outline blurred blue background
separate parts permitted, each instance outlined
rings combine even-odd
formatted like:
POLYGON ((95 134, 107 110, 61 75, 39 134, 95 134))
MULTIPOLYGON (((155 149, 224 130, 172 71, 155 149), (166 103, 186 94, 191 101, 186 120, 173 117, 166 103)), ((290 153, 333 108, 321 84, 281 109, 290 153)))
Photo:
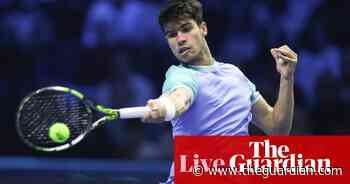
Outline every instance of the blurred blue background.
MULTIPOLYGON (((149 98, 155 98, 160 94, 165 72, 170 65, 178 63, 170 51, 157 23, 157 17, 164 0, 0 0, 0 100, 1 104, 0 143, 0 171, 24 169, 35 170, 60 168, 55 159, 66 159, 71 163, 76 163, 76 169, 82 171, 88 169, 99 170, 101 163, 110 163, 108 172, 114 173, 127 172, 119 170, 127 160, 135 164, 128 167, 155 180, 165 177, 172 157, 171 126, 167 123, 156 125, 141 124, 139 120, 123 121, 109 124, 95 131, 79 145, 65 152, 49 154, 36 152, 29 149, 20 141, 15 131, 15 117, 16 109, 22 98, 33 90, 50 85, 60 85, 75 88, 97 103, 112 107, 120 107, 144 105, 149 98), (87 166, 78 166, 82 162, 91 164, 87 166), (138 167, 153 169, 137 170, 138 167), (14 168, 9 167, 16 163, 14 168)), ((212 53, 217 60, 234 64, 240 67, 270 104, 274 103, 278 94, 279 76, 275 69, 274 62, 269 52, 270 48, 287 44, 299 54, 299 63, 297 67, 295 91, 296 98, 295 117, 292 134, 297 135, 337 135, 350 133, 349 119, 345 114, 349 112, 350 96, 350 25, 346 23, 350 15, 350 1, 312 0, 246 0, 224 1, 203 0, 205 15, 209 30, 208 40, 212 53)), ((251 127, 251 134, 262 134, 256 127, 251 127)), ((3 172, 2 176, 9 176, 8 172, 3 172)))

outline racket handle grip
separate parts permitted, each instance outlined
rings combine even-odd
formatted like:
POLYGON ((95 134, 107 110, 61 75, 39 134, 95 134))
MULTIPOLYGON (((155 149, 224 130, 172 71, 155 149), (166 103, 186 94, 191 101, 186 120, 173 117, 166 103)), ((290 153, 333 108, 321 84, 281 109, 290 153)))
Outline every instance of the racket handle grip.
POLYGON ((120 117, 118 118, 123 119, 140 118, 142 118, 146 112, 147 112, 151 111, 149 107, 145 106, 143 107, 134 107, 126 108, 122 108, 118 110, 119 112, 120 117))

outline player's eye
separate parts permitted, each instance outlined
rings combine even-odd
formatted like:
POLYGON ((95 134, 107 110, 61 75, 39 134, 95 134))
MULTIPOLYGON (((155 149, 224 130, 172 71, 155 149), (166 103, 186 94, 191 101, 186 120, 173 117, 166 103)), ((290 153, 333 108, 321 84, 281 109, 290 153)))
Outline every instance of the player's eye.
POLYGON ((181 31, 182 29, 182 32, 186 33, 191 31, 192 29, 192 25, 188 24, 186 25, 183 27, 182 27, 181 31))
POLYGON ((175 38, 177 35, 177 33, 175 32, 167 32, 166 35, 167 38, 175 38))

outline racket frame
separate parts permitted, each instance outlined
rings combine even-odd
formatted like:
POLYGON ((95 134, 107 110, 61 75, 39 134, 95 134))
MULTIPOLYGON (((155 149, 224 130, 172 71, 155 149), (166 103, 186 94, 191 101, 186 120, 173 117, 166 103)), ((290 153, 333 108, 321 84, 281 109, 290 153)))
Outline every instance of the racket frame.
POLYGON ((107 108, 101 105, 96 105, 91 101, 85 98, 83 94, 73 89, 61 86, 48 86, 50 87, 45 87, 37 90, 31 93, 24 98, 20 104, 17 111, 16 120, 16 130, 19 135, 26 145, 30 147, 40 151, 49 152, 60 151, 65 150, 75 145, 81 141, 88 133, 100 126, 106 122, 115 120, 120 119, 141 118, 147 112, 151 111, 148 106, 138 107, 131 107, 127 108, 115 109, 107 108), (33 96, 37 94, 47 90, 51 90, 58 91, 66 93, 69 93, 74 96, 81 100, 84 104, 88 112, 92 114, 92 109, 97 112, 99 112, 105 115, 100 118, 92 123, 90 125, 84 132, 72 140, 61 145, 53 147, 47 148, 38 146, 34 144, 27 140, 20 129, 20 123, 21 111, 26 102, 33 96))
POLYGON ((75 145, 81 141, 86 135, 94 129, 101 125, 105 122, 114 120, 118 119, 119 115, 119 111, 103 107, 104 106, 98 105, 94 106, 90 100, 84 98, 84 95, 76 90, 65 87, 59 86, 48 86, 50 87, 45 87, 37 90, 31 93, 24 98, 21 102, 18 108, 16 116, 16 130, 18 134, 24 143, 30 147, 36 150, 47 152, 61 151, 69 148, 75 145), (38 146, 27 140, 26 136, 23 133, 20 129, 20 123, 21 111, 24 105, 29 101, 31 97, 35 96, 35 95, 44 91, 49 91, 47 90, 61 91, 59 92, 69 93, 74 96, 78 98, 83 102, 88 113, 92 113, 92 109, 99 112, 103 113, 105 115, 94 122, 90 124, 90 126, 82 133, 78 136, 72 140, 61 145, 49 148, 38 146))

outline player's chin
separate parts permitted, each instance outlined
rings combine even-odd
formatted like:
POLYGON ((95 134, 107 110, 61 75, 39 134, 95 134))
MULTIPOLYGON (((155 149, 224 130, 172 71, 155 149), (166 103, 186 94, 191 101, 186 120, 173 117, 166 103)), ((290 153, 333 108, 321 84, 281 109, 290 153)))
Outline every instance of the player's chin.
POLYGON ((179 60, 183 63, 187 64, 191 64, 194 59, 195 58, 191 55, 181 55, 177 57, 178 59, 179 60))

